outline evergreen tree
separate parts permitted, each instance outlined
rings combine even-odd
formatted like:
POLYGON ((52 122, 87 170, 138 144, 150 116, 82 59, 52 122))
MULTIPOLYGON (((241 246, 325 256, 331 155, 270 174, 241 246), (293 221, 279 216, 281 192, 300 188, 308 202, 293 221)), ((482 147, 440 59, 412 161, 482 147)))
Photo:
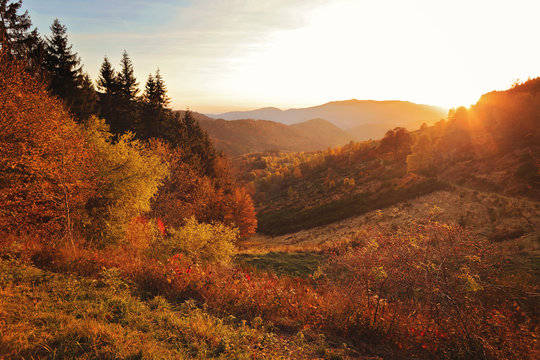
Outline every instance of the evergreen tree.
POLYGON ((134 71, 132 62, 127 52, 124 49, 123 55, 121 61, 121 70, 118 76, 119 84, 119 92, 122 97, 126 100, 130 102, 135 101, 139 92, 139 84, 136 79, 134 75, 134 71))
POLYGON ((91 79, 86 72, 79 77, 78 92, 75 97, 74 95, 72 109, 76 115, 80 119, 88 119, 92 115, 97 113, 99 98, 96 92, 91 79))
POLYGON ((208 135, 200 126, 193 116, 191 111, 187 109, 181 119, 181 136, 179 145, 185 152, 185 160, 189 163, 197 168, 202 174, 213 177, 215 174, 215 164, 217 157, 216 151, 208 135))
POLYGON ((31 34, 29 30, 32 25, 27 11, 21 15, 17 14, 22 4, 22 1, 12 2, 8 0, 0 0, 0 46, 9 50, 6 54, 19 58, 23 57, 26 52, 26 43, 31 34))
POLYGON ((107 56, 106 55, 101 66, 97 83, 99 100, 100 108, 100 117, 106 119, 109 123, 118 122, 114 120, 119 117, 117 109, 118 99, 118 88, 119 88, 117 76, 107 56))
POLYGON ((170 99, 167 95, 167 91, 165 83, 160 73, 160 69, 157 69, 155 75, 149 74, 145 87, 144 99, 147 104, 156 109, 166 109, 170 103, 170 99))
POLYGON ((166 93, 167 91, 164 81, 158 68, 155 75, 149 74, 145 87, 145 91, 143 97, 143 108, 140 124, 140 128, 137 130, 141 138, 161 137, 163 133, 167 131, 167 126, 174 123, 176 119, 174 115, 168 107, 169 101, 170 101, 166 93))
POLYGON ((36 29, 30 31, 32 24, 27 11, 22 14, 18 14, 23 1, 14 2, 7 0, 0 0, 0 49, 6 49, 5 55, 10 59, 22 60, 26 62, 28 70, 34 74, 40 74, 40 65, 43 59, 43 43, 36 29))
POLYGON ((117 77, 114 110, 107 119, 113 133, 123 133, 128 131, 141 133, 140 110, 137 96, 139 92, 138 83, 134 75, 133 65, 129 57, 128 53, 124 50, 120 65, 121 69, 117 77))
POLYGON ((67 30, 65 26, 61 25, 58 19, 55 19, 51 27, 52 36, 47 39, 47 50, 45 66, 49 73, 50 79, 49 88, 53 93, 63 99, 67 100, 70 94, 74 93, 82 72, 80 65, 80 61, 76 53, 72 53, 72 46, 68 45, 67 30))
POLYGON ((98 90, 105 94, 112 95, 116 94, 118 89, 118 83, 115 71, 112 66, 107 56, 106 55, 102 64, 97 82, 98 90))
POLYGON ((144 99, 147 105, 153 106, 155 104, 156 90, 156 83, 152 74, 149 74, 147 80, 145 87, 144 99))
POLYGON ((68 45, 67 30, 56 18, 51 26, 52 36, 46 40, 46 53, 44 66, 48 73, 49 83, 49 90, 55 95, 64 100, 68 107, 78 119, 84 119, 96 111, 96 97, 92 86, 88 78, 83 74, 77 54, 72 52, 72 45, 68 45))
POLYGON ((154 101, 156 105, 162 108, 167 108, 170 102, 170 99, 167 95, 167 89, 164 81, 161 75, 159 68, 158 68, 155 75, 154 79, 155 85, 154 97, 154 101))

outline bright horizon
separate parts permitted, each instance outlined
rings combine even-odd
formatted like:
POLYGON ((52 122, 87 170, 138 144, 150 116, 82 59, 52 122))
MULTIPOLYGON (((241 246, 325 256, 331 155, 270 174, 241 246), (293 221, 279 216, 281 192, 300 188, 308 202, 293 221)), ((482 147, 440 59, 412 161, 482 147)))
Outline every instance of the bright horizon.
POLYGON ((29 11, 33 23, 42 35, 50 35, 49 27, 55 17, 68 28, 69 41, 82 60, 85 69, 95 81, 105 54, 117 70, 123 49, 127 50, 133 62, 136 76, 142 89, 148 75, 159 67, 167 85, 173 108, 209 113, 272 107, 284 109, 313 106, 333 101, 353 99, 368 100, 401 100, 447 108, 472 105, 484 92, 507 89, 517 80, 540 76, 540 48, 536 46, 534 36, 540 33, 540 26, 536 18, 540 8, 536 1, 467 1, 441 2, 437 1, 269 0, 264 2, 233 0, 163 0, 157 1, 135 0, 49 0, 23 0, 23 8, 29 11))

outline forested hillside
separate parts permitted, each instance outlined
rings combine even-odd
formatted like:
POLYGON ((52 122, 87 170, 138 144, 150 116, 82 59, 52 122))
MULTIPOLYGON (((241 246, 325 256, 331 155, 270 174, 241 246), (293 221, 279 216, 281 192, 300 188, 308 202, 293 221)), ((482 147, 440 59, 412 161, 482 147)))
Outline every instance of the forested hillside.
POLYGON ((319 150, 348 143, 352 138, 348 133, 324 120, 315 119, 290 126, 271 121, 259 120, 234 120, 228 121, 220 119, 199 119, 200 125, 211 137, 217 148, 232 156, 236 156, 248 153, 268 151, 308 151, 319 150))
POLYGON ((447 119, 430 126, 424 125, 417 131, 410 132, 403 128, 390 129, 381 140, 355 143, 319 152, 253 154, 244 156, 239 165, 245 181, 249 182, 256 200, 261 231, 271 233, 285 232, 324 224, 371 210, 401 202, 429 192, 453 186, 460 186, 538 200, 540 195, 539 156, 539 126, 538 79, 533 79, 506 91, 486 94, 470 109, 460 108, 450 111, 447 119))

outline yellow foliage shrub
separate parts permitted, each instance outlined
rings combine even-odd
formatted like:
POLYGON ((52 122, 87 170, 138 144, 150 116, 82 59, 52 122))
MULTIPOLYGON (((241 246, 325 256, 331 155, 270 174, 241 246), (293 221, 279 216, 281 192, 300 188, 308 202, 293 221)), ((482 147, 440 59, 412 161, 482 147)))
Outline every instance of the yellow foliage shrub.
POLYGON ((185 225, 177 229, 170 229, 170 236, 168 240, 171 253, 182 253, 190 257, 197 262, 213 262, 228 263, 235 252, 235 243, 239 235, 238 229, 228 227, 221 223, 200 223, 193 217, 186 220, 185 225))

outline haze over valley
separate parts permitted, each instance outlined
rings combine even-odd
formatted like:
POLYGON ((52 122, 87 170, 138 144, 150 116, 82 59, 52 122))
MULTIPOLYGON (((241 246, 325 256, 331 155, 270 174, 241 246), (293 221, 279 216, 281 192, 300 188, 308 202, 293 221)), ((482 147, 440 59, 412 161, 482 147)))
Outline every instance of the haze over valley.
POLYGON ((250 152, 256 152, 268 150, 297 151, 308 151, 325 149, 331 146, 343 145, 352 140, 358 141, 381 138, 388 130, 397 127, 402 127, 412 130, 418 129, 423 123, 432 124, 447 116, 448 110, 434 106, 422 105, 401 101, 388 101, 354 100, 336 101, 313 107, 283 110, 276 108, 265 108, 249 111, 239 111, 220 114, 206 114, 209 118, 220 119, 214 122, 207 118, 200 117, 201 125, 215 141, 217 147, 233 155, 250 152), (293 125, 287 127, 280 124, 293 125), (225 122, 219 120, 229 120, 225 122))

